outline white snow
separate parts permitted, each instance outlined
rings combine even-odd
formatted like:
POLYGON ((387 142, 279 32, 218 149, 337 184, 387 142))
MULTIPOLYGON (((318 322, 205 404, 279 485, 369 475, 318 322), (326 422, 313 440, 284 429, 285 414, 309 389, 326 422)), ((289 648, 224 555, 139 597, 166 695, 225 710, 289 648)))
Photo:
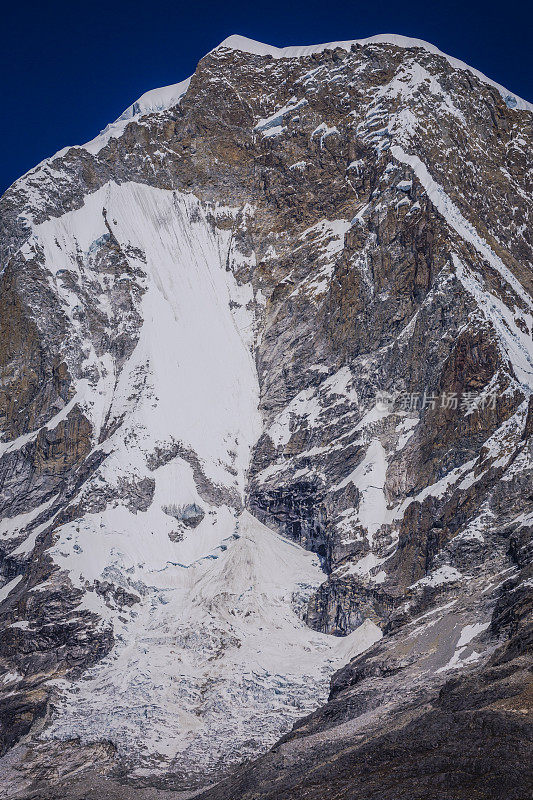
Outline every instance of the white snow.
POLYGON ((415 432, 415 427, 419 424, 420 420, 418 417, 405 417, 400 421, 396 427, 396 432, 400 433, 400 436, 398 440, 397 451, 400 451, 404 447, 415 432))
POLYGON ((0 602, 6 599, 10 593, 18 584, 22 579, 23 575, 18 575, 10 581, 0 588, 0 602))
POLYGON ((483 82, 496 88, 510 107, 519 110, 533 110, 533 104, 524 100, 460 60, 446 54, 433 45, 423 40, 395 34, 380 34, 364 39, 358 39, 303 46, 292 46, 280 48, 262 43, 239 35, 231 35, 214 49, 226 48, 261 56, 270 56, 276 59, 285 58, 299 58, 308 56, 328 50, 339 48, 349 51, 353 45, 389 44, 403 48, 421 48, 430 53, 444 57, 452 67, 456 69, 469 71, 483 82))
POLYGON ((489 627, 490 622, 485 623, 476 623, 467 625, 462 628, 458 642, 457 640, 455 652, 449 662, 444 666, 437 670, 437 673, 445 672, 451 669, 461 668, 477 661, 483 655, 473 650, 468 656, 464 654, 472 640, 489 627))
MULTIPOLYGON (((173 759, 191 758, 199 766, 215 763, 218 757, 237 760, 247 755, 247 740, 258 737, 265 749, 296 720, 327 698, 328 678, 333 670, 381 638, 381 630, 368 620, 345 639, 312 632, 294 611, 323 579, 317 557, 284 539, 244 512, 238 521, 235 537, 226 542, 227 550, 218 550, 189 568, 170 567, 165 589, 144 583, 142 604, 133 606, 124 625, 116 622, 117 646, 76 684, 61 683, 62 699, 48 736, 64 738, 75 735, 87 742, 107 737, 123 752, 140 748, 141 765, 153 765, 152 757, 162 757, 164 765, 173 759)), ((140 564, 130 578, 151 580, 140 564)))
MULTIPOLYGON (((382 635, 370 621, 344 639, 313 632, 299 618, 310 592, 324 579, 317 557, 280 537, 245 512, 239 516, 251 448, 263 429, 258 410, 259 388, 253 352, 254 295, 250 284, 238 285, 231 268, 256 260, 237 251, 230 226, 216 227, 211 219, 247 219, 254 210, 204 205, 193 196, 132 183, 109 184, 85 198, 83 207, 36 226, 22 253, 29 259, 42 252, 50 287, 64 303, 70 327, 66 360, 76 375, 78 353, 83 352, 85 375, 76 381, 76 402, 94 425, 93 444, 108 455, 84 488, 87 495, 106 486, 111 497, 104 511, 89 513, 58 528, 50 555, 84 593, 79 607, 98 614, 103 628, 113 628, 115 647, 79 683, 58 683, 58 705, 50 735, 64 739, 78 734, 84 741, 111 739, 124 753, 140 751, 140 769, 165 769, 174 757, 200 769, 220 758, 233 762, 247 756, 246 742, 256 737, 267 747, 301 717, 327 698, 330 673, 382 635), (108 233, 102 209, 140 290, 134 297, 142 322, 136 347, 120 370, 110 354, 100 356, 89 330, 72 310, 84 307, 87 293, 97 303, 107 335, 117 335, 123 320, 114 311, 95 259, 108 233), (149 478, 155 482, 153 498, 146 510, 131 508, 121 499, 122 487, 149 478), (177 521, 162 508, 192 503, 199 504, 206 514, 196 528, 176 531, 177 521), (94 581, 106 581, 135 595, 140 601, 123 610, 94 591, 94 581), (121 423, 103 445, 97 442, 104 421, 121 423), (171 452, 165 464, 149 469, 150 457, 158 449, 171 452), (222 493, 222 501, 206 500, 204 482, 208 480, 222 493), (75 279, 67 283, 60 278, 65 268, 75 279), (171 456, 177 442, 181 455, 171 456), (195 462, 206 480, 196 475, 195 462)), ((333 405, 349 396, 350 371, 345 368, 323 382, 323 395, 333 405)), ((322 242, 327 257, 341 242, 345 223, 334 221, 305 234, 322 242)), ((322 407, 311 389, 302 406, 311 423, 322 407)), ((40 531, 40 525, 20 548, 26 553, 40 531)))
POLYGON ((10 556, 22 556, 25 558, 30 555, 34 548, 39 535, 50 527, 50 526, 59 513, 59 511, 45 522, 35 527, 26 539, 11 552, 10 556))
POLYGON ((365 578, 375 583, 380 583, 385 580, 386 574, 383 570, 374 576, 369 573, 384 562, 385 558, 379 558, 374 552, 370 552, 355 562, 350 562, 347 568, 342 568, 339 572, 344 578, 348 575, 355 575, 359 577, 365 578))
POLYGON ((446 193, 440 184, 433 179, 426 166, 418 156, 407 154, 399 145, 392 145, 391 154, 399 161, 410 166, 420 181, 432 203, 453 229, 467 242, 473 245, 478 252, 501 276, 528 307, 533 308, 533 301, 516 277, 511 272, 483 239, 472 224, 468 222, 446 193))
POLYGON ((13 517, 4 517, 0 522, 0 539, 14 538, 24 531, 31 523, 37 517, 51 506, 58 497, 57 493, 46 501, 30 511, 19 514, 13 517))
POLYGON ((254 128, 264 136, 270 136, 279 134, 284 130, 283 125, 284 117, 305 105, 309 102, 304 98, 299 100, 294 96, 287 104, 266 118, 259 119, 254 128))
POLYGON ((516 378, 528 394, 533 390, 533 346, 531 336, 526 333, 516 324, 515 315, 505 304, 501 299, 489 291, 483 283, 480 277, 472 270, 467 268, 462 261, 456 254, 452 254, 452 258, 458 278, 463 286, 476 301, 484 317, 496 330, 503 354, 510 360, 516 378))
POLYGON ((358 510, 357 518, 349 521, 362 525, 367 531, 370 544, 373 536, 387 519, 388 515, 386 498, 384 491, 387 464, 386 453, 379 439, 374 438, 370 443, 362 462, 345 478, 334 487, 331 491, 337 491, 352 483, 358 488, 361 494, 358 510))
POLYGON ((21 678, 22 677, 19 673, 15 672, 8 672, 3 676, 2 681, 3 684, 9 683, 21 678))
POLYGON ((475 519, 471 521, 465 529, 454 537, 454 542, 467 541, 476 541, 483 544, 485 540, 482 532, 487 521, 489 521, 494 515, 489 512, 485 514, 478 515, 475 519))
POLYGON ((428 574, 428 575, 412 584, 409 588, 423 587, 427 586, 432 587, 436 587, 461 580, 463 576, 457 569, 449 565, 445 565, 428 574))
MULTIPOLYGON (((96 355, 92 344, 78 326, 81 347, 90 351, 86 361, 97 368, 101 378, 97 387, 83 382, 83 392, 78 392, 78 402, 95 425, 95 440, 106 416, 118 417, 126 411, 136 413, 127 419, 132 436, 146 453, 160 441, 182 441, 206 461, 206 468, 215 481, 236 485, 241 491, 250 448, 260 433, 257 374, 250 347, 253 312, 242 310, 252 298, 249 286, 239 287, 225 263, 232 257, 230 230, 213 229, 206 217, 209 211, 193 196, 132 183, 110 184, 86 197, 82 208, 37 226, 22 251, 29 258, 41 247, 53 275, 63 265, 78 272, 80 284, 94 279, 90 250, 107 232, 102 211, 105 206, 109 220, 113 220, 113 233, 125 252, 133 248, 146 255, 147 264, 133 256, 128 257, 134 267, 146 273, 140 311, 144 321, 138 346, 120 375, 115 375, 113 363, 96 355), (140 401, 130 398, 143 375, 148 382, 140 401), (239 318, 231 312, 229 301, 239 301, 239 318), (82 269, 76 257, 79 251, 86 254, 82 269), (238 476, 232 479, 230 471, 237 468, 238 476)), ((53 288, 71 304, 81 304, 84 300, 55 282, 53 288)), ((115 319, 109 318, 110 334, 115 328, 115 319)), ((133 456, 128 447, 123 457, 130 460, 133 456)))
POLYGON ((320 146, 323 147, 324 139, 330 136, 336 134, 340 134, 336 126, 329 127, 324 121, 311 133, 310 137, 312 141, 316 136, 320 136, 320 146))
POLYGON ((460 637, 456 645, 457 649, 467 645, 480 633, 487 629, 490 623, 476 623, 466 626, 462 629, 460 637))
POLYGON ((120 137, 124 131, 127 124, 133 120, 137 119, 146 114, 163 111, 177 105, 188 89, 191 77, 178 83, 148 91, 124 111, 114 122, 109 124, 100 134, 82 146, 92 154, 97 154, 111 139, 120 137))

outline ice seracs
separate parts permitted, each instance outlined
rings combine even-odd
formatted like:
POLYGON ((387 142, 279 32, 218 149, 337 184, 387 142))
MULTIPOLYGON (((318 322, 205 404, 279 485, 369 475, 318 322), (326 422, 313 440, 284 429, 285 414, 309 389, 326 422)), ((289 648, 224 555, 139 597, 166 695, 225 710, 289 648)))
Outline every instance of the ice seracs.
POLYGON ((298 718, 326 699, 329 676, 343 661, 381 638, 381 630, 370 621, 344 640, 311 631, 301 619, 310 592, 324 579, 318 558, 265 527, 242 508, 250 453, 261 432, 258 379, 253 355, 254 293, 250 284, 237 284, 231 266, 256 258, 235 250, 232 229, 254 210, 205 205, 192 196, 129 182, 108 185, 86 197, 81 208, 36 226, 23 251, 28 259, 41 252, 50 287, 58 294, 69 317, 71 349, 64 355, 74 372, 80 351, 86 376, 78 380, 74 400, 92 421, 95 452, 101 448, 109 455, 86 485, 86 502, 105 487, 111 498, 103 510, 91 510, 58 528, 50 555, 83 594, 78 610, 92 610, 115 636, 114 649, 78 682, 57 682, 52 726, 47 736, 95 741, 111 740, 127 758, 134 753, 140 769, 168 769, 174 759, 185 757, 191 771, 211 768, 219 760, 242 760, 251 741, 261 740, 265 749, 298 718), (109 353, 102 354, 85 324, 89 291, 108 336, 120 334, 126 318, 108 293, 114 281, 132 285, 140 327, 132 353, 120 367, 109 353), (198 506, 203 514, 195 528, 183 526, 165 509, 181 504, 198 506), (100 273, 100 254, 111 244, 124 259, 116 276, 100 273), (104 583, 121 587, 134 600, 121 612, 97 588, 104 583), (101 446, 97 443, 106 424, 116 428, 101 446), (231 228, 215 224, 221 218, 235 221, 231 228))
POLYGON ((183 760, 191 773, 215 767, 220 759, 230 763, 257 752, 257 740, 265 750, 298 718, 315 709, 327 697, 329 676, 335 669, 382 638, 381 630, 369 620, 344 639, 313 632, 300 617, 310 594, 324 579, 317 556, 282 538, 245 511, 235 521, 225 542, 188 567, 170 563, 163 572, 141 563, 129 569, 130 581, 142 597, 121 620, 114 620, 117 642, 110 654, 84 675, 82 682, 60 682, 53 723, 46 736, 65 738, 78 737, 85 742, 111 740, 125 757, 135 754, 138 771, 177 769, 183 760))

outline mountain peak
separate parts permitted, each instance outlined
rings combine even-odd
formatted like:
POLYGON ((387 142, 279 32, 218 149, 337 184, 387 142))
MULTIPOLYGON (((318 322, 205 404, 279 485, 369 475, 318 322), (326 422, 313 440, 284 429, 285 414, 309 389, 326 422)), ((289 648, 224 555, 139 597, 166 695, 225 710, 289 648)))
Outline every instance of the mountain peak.
POLYGON ((154 786, 215 800, 282 797, 453 798, 526 796, 525 722, 527 623, 533 520, 530 494, 533 412, 531 185, 528 176, 533 143, 530 113, 516 113, 494 89, 420 41, 385 35, 364 40, 280 49, 232 36, 201 61, 192 80, 146 93, 94 142, 62 152, 15 183, 1 201, 0 350, 0 687, 0 748, 14 747, 0 767, 0 795, 78 800, 96 794, 130 800, 154 786), (42 788, 51 773, 63 786, 42 788))
POLYGON ((451 66, 457 69, 467 70, 484 82, 496 88, 503 96, 508 106, 517 110, 528 110, 533 111, 533 104, 523 99, 461 60, 447 54, 434 45, 422 39, 391 33, 384 33, 361 39, 335 41, 312 45, 278 47, 262 43, 247 37, 236 34, 231 35, 221 42, 214 50, 226 48, 261 56, 270 56, 277 59, 286 58, 301 58, 328 50, 340 48, 349 51, 353 45, 365 46, 377 44, 391 45, 407 49, 414 48, 421 48, 432 54, 445 58, 451 66))

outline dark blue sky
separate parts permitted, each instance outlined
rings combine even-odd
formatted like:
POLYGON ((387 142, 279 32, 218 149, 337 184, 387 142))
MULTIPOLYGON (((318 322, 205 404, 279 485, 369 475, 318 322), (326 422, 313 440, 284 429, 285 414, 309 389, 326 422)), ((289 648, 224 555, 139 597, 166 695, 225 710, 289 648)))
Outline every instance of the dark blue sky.
POLYGON ((475 67, 528 100, 533 100, 532 49, 531 36, 533 17, 530 0, 439 2, 428 0, 367 0, 358 3, 345 0, 240 0, 223 2, 154 0, 150 1, 92 0, 88 3, 43 0, 39 2, 3 3, 0 39, 0 55, 2 103, 0 192, 38 162, 64 146, 86 142, 146 90, 176 82, 190 75, 200 57, 231 33, 238 33, 277 46, 303 44, 365 37, 378 33, 397 33, 424 39, 475 67))

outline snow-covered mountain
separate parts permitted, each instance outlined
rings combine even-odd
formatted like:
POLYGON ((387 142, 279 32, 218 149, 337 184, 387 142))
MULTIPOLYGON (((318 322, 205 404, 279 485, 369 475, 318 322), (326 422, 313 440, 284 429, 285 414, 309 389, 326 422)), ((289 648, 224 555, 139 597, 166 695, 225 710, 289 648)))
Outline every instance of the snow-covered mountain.
POLYGON ((6 797, 82 798, 90 791, 125 798, 172 789, 184 797, 203 789, 205 798, 380 797, 501 797, 512 774, 517 798, 525 785, 527 618, 531 595, 531 459, 533 362, 531 105, 464 64, 419 40, 383 34, 364 40, 280 49, 232 36, 203 58, 191 79, 145 94, 88 144, 64 149, 18 180, 1 199, 0 417, 1 553, 0 716, 6 797))

